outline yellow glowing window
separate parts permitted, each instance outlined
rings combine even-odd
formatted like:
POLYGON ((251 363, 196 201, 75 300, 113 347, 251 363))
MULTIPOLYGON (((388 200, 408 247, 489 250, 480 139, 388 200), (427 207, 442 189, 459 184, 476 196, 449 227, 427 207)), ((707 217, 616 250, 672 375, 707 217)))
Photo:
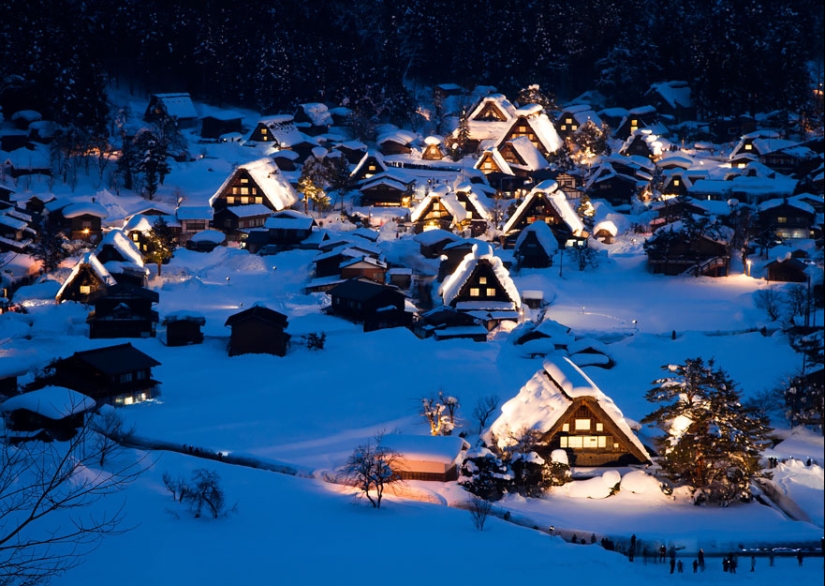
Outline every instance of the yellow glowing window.
POLYGON ((255 203, 258 204, 262 204, 263 202, 263 198, 261 197, 255 197, 255 203))
POLYGON ((230 205, 234 204, 235 202, 235 197, 231 196, 227 196, 226 199, 226 203, 230 205))
POLYGON ((241 194, 244 195, 248 195, 249 193, 249 188, 247 187, 242 187, 241 190, 241 194))
POLYGON ((81 295, 89 295, 91 292, 91 287, 88 285, 81 285, 79 289, 81 295))
POLYGON ((560 128, 560 130, 564 131, 568 129, 567 128, 566 125, 561 125, 560 128))
POLYGON ((579 126, 573 125, 572 124, 571 129, 572 131, 576 131, 578 127, 579 126))
POLYGON ((479 276, 479 284, 481 284, 483 285, 487 283, 487 279, 485 276, 481 276, 480 278, 479 276))
POLYGON ((591 419, 580 419, 576 418, 574 423, 576 431, 585 431, 590 430, 591 426, 591 419))
POLYGON ((603 427, 603 423, 599 422, 597 423, 596 424, 596 431, 603 431, 604 425, 603 427))
POLYGON ((572 118, 567 118, 566 121, 567 124, 572 124, 572 118))
POLYGON ((570 428, 569 423, 564 423, 562 426, 562 431, 565 432, 569 432, 570 428))
POLYGON ((673 184, 675 186, 679 186, 680 184, 680 180, 678 179, 674 179, 673 184))
POLYGON ((486 295, 489 297, 494 297, 496 294, 496 289, 494 288, 487 288, 486 291, 486 295))
POLYGON ((241 184, 247 184, 249 183, 249 179, 247 178, 241 178, 240 181, 241 184))
POLYGON ((753 146, 752 144, 745 144, 743 149, 748 151, 752 150, 753 146))
POLYGON ((480 295, 480 289, 478 288, 471 288, 470 291, 470 296, 475 297, 481 296, 480 295))

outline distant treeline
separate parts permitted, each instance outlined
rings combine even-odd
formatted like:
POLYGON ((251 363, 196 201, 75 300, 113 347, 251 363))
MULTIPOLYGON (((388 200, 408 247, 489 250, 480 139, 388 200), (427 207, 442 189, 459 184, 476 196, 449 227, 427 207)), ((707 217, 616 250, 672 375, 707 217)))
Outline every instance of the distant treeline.
POLYGON ((563 101, 589 89, 599 89, 613 106, 638 107, 651 82, 676 79, 690 82, 700 115, 706 118, 787 108, 796 112, 811 106, 811 62, 821 71, 823 52, 823 4, 817 0, 667 0, 475 0, 13 0, 5 0, 0 28, 0 98, 6 117, 20 107, 36 108, 56 121, 103 130, 107 109, 102 93, 107 80, 129 85, 141 91, 188 91, 196 98, 218 104, 245 106, 267 114, 290 110, 299 102, 324 101, 403 118, 412 106, 409 87, 451 82, 470 88, 481 83, 509 94, 536 82, 563 101))

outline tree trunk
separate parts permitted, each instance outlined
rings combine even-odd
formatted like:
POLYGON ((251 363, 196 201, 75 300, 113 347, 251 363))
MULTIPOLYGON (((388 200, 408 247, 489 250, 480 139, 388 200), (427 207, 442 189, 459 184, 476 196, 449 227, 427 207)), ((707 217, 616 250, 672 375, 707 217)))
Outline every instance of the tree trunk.
POLYGON ((157 276, 160 277, 161 275, 161 273, 162 261, 158 261, 157 264, 157 276))

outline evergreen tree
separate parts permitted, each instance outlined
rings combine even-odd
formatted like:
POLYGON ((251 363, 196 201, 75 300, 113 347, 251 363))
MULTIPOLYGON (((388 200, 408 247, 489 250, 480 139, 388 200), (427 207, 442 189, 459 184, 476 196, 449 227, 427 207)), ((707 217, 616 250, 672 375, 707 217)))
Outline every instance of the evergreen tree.
POLYGON ((458 482, 468 491, 486 500, 493 501, 500 500, 509 489, 513 478, 512 472, 507 465, 487 448, 481 447, 468 451, 460 469, 458 482))
POLYGON ((522 496, 529 497, 540 497, 552 484, 552 477, 547 463, 535 452, 515 454, 510 463, 513 475, 513 489, 522 496))
POLYGON ((536 84, 532 84, 518 91, 517 100, 518 105, 522 107, 531 104, 538 104, 542 106, 546 114, 550 115, 555 111, 559 110, 554 95, 549 92, 542 91, 540 85, 536 84))
POLYGON ((173 231, 163 217, 159 217, 155 221, 152 228, 147 235, 147 251, 145 255, 147 260, 157 265, 157 276, 161 276, 161 265, 167 262, 173 257, 175 245, 175 236, 173 231))
POLYGON ((594 224, 595 209, 588 195, 584 193, 579 200, 579 202, 576 211, 581 220, 588 229, 592 231, 594 224))
POLYGON ((164 144, 155 133, 148 129, 143 129, 136 136, 134 140, 134 150, 137 161, 136 169, 143 174, 143 190, 149 200, 153 199, 159 184, 163 184, 165 176, 171 171, 167 161, 168 153, 164 144))
POLYGON ((702 358, 686 359, 684 364, 662 366, 670 375, 654 381, 655 387, 646 393, 647 400, 662 405, 643 419, 643 423, 656 423, 670 435, 662 440, 659 461, 663 469, 673 481, 686 483, 695 489, 695 502, 726 503, 737 497, 748 501, 751 497, 750 483, 761 475, 760 452, 764 448, 769 430, 766 420, 752 408, 743 406, 734 383, 723 370, 716 368, 712 359, 706 363, 702 358))
POLYGON ((595 156, 609 153, 607 142, 607 138, 609 135, 609 127, 604 123, 600 129, 592 120, 588 119, 586 123, 579 128, 571 137, 572 142, 583 155, 589 158, 595 156))
POLYGON ((68 252, 64 246, 66 239, 57 220, 53 219, 49 214, 44 214, 40 222, 38 238, 34 246, 33 257, 43 262, 42 270, 47 273, 53 271, 59 266, 60 262, 68 256, 68 252))

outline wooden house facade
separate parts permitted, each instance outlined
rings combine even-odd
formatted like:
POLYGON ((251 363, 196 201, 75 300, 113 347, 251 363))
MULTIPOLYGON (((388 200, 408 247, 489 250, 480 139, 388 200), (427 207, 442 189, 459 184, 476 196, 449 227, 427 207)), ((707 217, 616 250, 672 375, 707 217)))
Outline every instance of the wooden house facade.
POLYGON ((759 208, 759 215, 760 223, 775 226, 777 235, 784 240, 806 239, 814 236, 813 229, 816 216, 815 210, 809 205, 803 202, 786 199, 784 200, 775 200, 764 202, 759 208))
POLYGON ((413 182, 405 182, 382 173, 366 180, 359 189, 361 193, 360 205, 365 206, 388 207, 409 207, 412 199, 413 186, 413 182))
POLYGON ((183 346, 203 343, 204 337, 201 329, 205 324, 205 317, 185 311, 181 311, 167 314, 164 318, 161 324, 166 328, 166 333, 164 341, 167 346, 183 346))
POLYGON ((534 222, 520 232, 514 247, 514 257, 519 268, 546 268, 553 265, 553 257, 559 248, 559 243, 548 225, 544 222, 534 222))
POLYGON ((364 278, 354 278, 340 283, 328 291, 332 303, 327 309, 328 313, 359 323, 364 322, 364 331, 396 327, 409 327, 413 316, 405 311, 406 298, 404 294, 396 288, 377 283, 364 278))
POLYGON ((20 439, 35 439, 45 441, 66 441, 75 436, 78 429, 84 425, 87 414, 96 407, 96 402, 87 396, 67 388, 50 386, 18 395, 0 403, 0 409, 6 424, 6 429, 14 439, 17 432, 22 432, 20 439))
POLYGON ((501 149, 506 142, 525 136, 545 158, 560 149, 563 145, 563 141, 556 131, 552 122, 539 105, 533 104, 517 109, 515 118, 510 127, 496 144, 497 148, 501 149))
POLYGON ((118 338, 122 337, 141 338, 156 337, 156 326, 159 320, 158 313, 152 309, 153 305, 159 301, 159 294, 151 290, 126 284, 119 283, 111 287, 106 288, 105 293, 95 299, 94 304, 94 309, 86 319, 90 327, 90 338, 118 338))
POLYGON ((67 205, 61 210, 61 214, 66 221, 70 239, 75 240, 83 240, 94 243, 99 242, 102 236, 102 219, 107 217, 108 213, 103 206, 95 202, 83 202, 67 205))
POLYGON ((351 173, 351 180, 356 183, 369 179, 378 174, 387 171, 387 166, 384 162, 381 154, 370 150, 364 154, 351 173))
POLYGON ((799 259, 791 257, 787 259, 777 259, 765 265, 765 277, 766 281, 804 283, 808 281, 807 265, 799 259))
POLYGON ((235 112, 216 112, 201 118, 201 137, 205 139, 217 140, 222 136, 231 133, 241 133, 243 130, 243 115, 235 112))
POLYGON ((156 122, 166 117, 175 118, 179 128, 194 128, 197 124, 198 116, 190 96, 188 93, 165 93, 151 95, 148 105, 143 118, 147 122, 156 122))
POLYGON ((510 419, 516 412, 520 415, 519 425, 541 434, 539 454, 548 460, 553 450, 560 449, 566 451, 571 467, 615 467, 645 464, 651 462, 647 450, 634 433, 629 423, 612 400, 604 394, 586 374, 567 357, 559 359, 545 360, 542 367, 520 390, 510 402, 520 407, 511 409, 507 403, 501 407, 502 414, 490 427, 485 436, 497 435, 500 447, 508 435, 502 431, 514 424, 510 419))
POLYGON ((267 157, 238 166, 210 198, 208 203, 216 212, 229 206, 246 205, 262 205, 274 212, 290 207, 299 201, 295 191, 272 160, 267 157))
POLYGON ((126 405, 151 399, 159 394, 158 382, 152 378, 152 369, 161 364, 157 361, 126 342, 124 344, 75 353, 69 357, 55 362, 53 378, 55 384, 69 388, 89 396, 99 403, 109 403, 117 406, 126 405))
POLYGON ((260 305, 255 306, 232 315, 226 320, 225 326, 232 328, 228 350, 230 356, 253 353, 264 353, 283 357, 287 352, 291 336, 286 331, 288 324, 288 317, 281 313, 260 305))
POLYGON ((728 274, 730 259, 728 243, 714 239, 707 235, 701 235, 691 240, 677 237, 666 253, 656 254, 649 252, 647 262, 649 270, 655 274, 663 274, 671 276, 686 274, 701 275, 713 277, 722 277, 728 274))

